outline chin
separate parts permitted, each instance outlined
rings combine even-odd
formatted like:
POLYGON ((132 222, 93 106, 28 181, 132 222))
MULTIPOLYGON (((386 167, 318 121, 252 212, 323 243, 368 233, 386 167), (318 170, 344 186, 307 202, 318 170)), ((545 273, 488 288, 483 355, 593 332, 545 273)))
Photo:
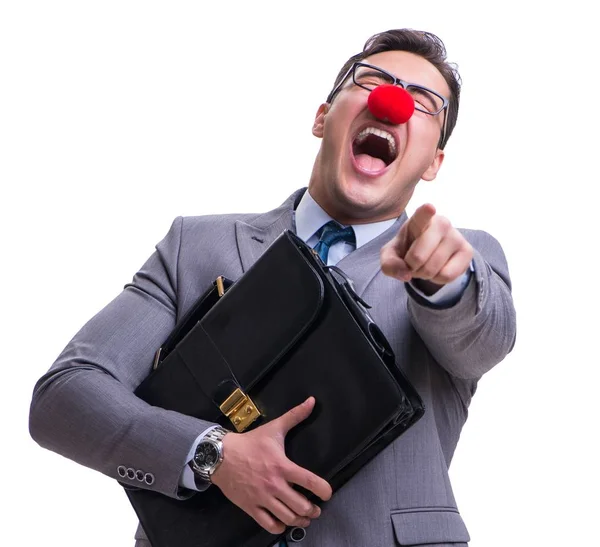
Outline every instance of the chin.
POLYGON ((382 213, 382 206, 386 200, 380 189, 373 184, 367 184, 356 181, 351 181, 353 182, 341 185, 336 190, 335 199, 341 211, 347 217, 359 219, 369 219, 373 217, 379 217, 382 213))

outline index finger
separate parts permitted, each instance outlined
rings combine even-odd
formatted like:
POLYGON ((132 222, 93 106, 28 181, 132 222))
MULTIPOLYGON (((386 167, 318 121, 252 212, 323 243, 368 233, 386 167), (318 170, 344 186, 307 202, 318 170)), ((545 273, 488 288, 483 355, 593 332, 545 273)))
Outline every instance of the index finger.
POLYGON ((303 488, 313 493, 325 502, 330 499, 332 495, 332 488, 327 481, 310 471, 292 463, 290 467, 286 470, 285 475, 286 480, 303 488))
POLYGON ((431 220, 436 214, 436 208, 431 204, 427 203, 422 205, 418 208, 407 222, 409 232, 414 239, 418 238, 425 230, 428 227, 431 220))

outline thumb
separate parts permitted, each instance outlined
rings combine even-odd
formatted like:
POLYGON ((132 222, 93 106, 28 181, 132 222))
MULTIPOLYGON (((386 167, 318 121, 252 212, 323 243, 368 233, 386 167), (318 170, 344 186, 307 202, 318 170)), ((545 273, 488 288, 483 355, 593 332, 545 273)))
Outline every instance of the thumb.
POLYGON ((293 408, 274 421, 284 435, 292 429, 310 416, 315 405, 315 401, 314 397, 310 397, 299 405, 293 408))

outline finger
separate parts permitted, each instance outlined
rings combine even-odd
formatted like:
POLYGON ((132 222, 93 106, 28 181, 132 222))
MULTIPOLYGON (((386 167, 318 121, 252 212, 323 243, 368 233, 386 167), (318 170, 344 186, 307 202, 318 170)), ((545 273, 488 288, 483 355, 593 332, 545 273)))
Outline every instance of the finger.
MULTIPOLYGON (((429 227, 414 241, 408 250, 404 258, 405 261, 412 271, 414 273, 424 266, 433 255, 452 227, 449 221, 443 217, 439 217, 435 222, 430 223, 429 227)), ((454 243, 455 247, 448 257, 458 248, 458 243, 451 239, 449 243, 454 243)))
POLYGON ((417 270, 413 272, 413 278, 428 280, 435 278, 448 262, 453 255, 457 252, 457 243, 450 238, 443 238, 428 258, 417 270))
POLYGON ((380 254, 381 268, 384 275, 396 278, 402 281, 406 281, 410 280, 412 274, 411 270, 404 260, 398 256, 393 246, 385 245, 382 249, 380 254))
POLYGON ((446 264, 431 281, 438 284, 448 284, 464 274, 469 269, 473 254, 472 248, 469 246, 468 248, 464 248, 457 252, 450 258, 446 264))
POLYGON ((383 248, 391 248, 398 257, 404 258, 405 255, 413 240, 412 236, 409 234, 408 227, 408 222, 405 222, 400 228, 398 232, 391 241, 385 244, 383 248))
POLYGON ((327 481, 315 474, 291 462, 291 466, 284 471, 284 478, 289 482, 302 487, 318 496, 321 500, 326 501, 330 499, 332 495, 332 489, 327 481))
POLYGON ((321 513, 321 508, 312 503, 304 496, 295 490, 288 484, 286 484, 286 488, 280 490, 276 495, 276 497, 296 514, 303 517, 314 518, 318 518, 321 513))
POLYGON ((281 432, 285 434, 291 429, 309 417, 314 407, 315 401, 314 397, 309 397, 306 401, 290 410, 272 422, 276 427, 280 428, 281 432))
POLYGON ((407 228, 413 239, 416 239, 428 226, 431 220, 436 214, 436 208, 431 204, 427 203, 422 205, 418 208, 407 222, 407 228))
POLYGON ((262 508, 256 508, 250 515, 260 526, 272 534, 282 534, 286 529, 286 525, 277 519, 266 510, 262 508))
POLYGON ((275 518, 288 526, 293 526, 306 527, 310 525, 310 519, 304 516, 300 516, 292 511, 285 503, 276 498, 270 498, 265 507, 275 518))

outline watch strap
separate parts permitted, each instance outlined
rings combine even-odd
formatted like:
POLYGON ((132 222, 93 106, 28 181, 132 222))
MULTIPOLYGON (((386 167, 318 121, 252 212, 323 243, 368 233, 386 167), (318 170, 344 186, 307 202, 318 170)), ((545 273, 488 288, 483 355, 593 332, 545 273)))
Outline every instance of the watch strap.
POLYGON ((220 426, 215 426, 205 437, 205 439, 208 438, 215 441, 222 441, 223 437, 229 432, 228 430, 220 426))
POLYGON ((194 463, 194 459, 188 463, 194 474, 194 480, 197 488, 202 490, 211 484, 211 476, 221 463, 223 458, 222 447, 221 442, 223 438, 230 431, 220 426, 216 426, 207 433, 200 441, 197 446, 199 446, 206 441, 214 443, 218 447, 219 453, 219 457, 217 462, 212 468, 205 470, 198 468, 194 463))

